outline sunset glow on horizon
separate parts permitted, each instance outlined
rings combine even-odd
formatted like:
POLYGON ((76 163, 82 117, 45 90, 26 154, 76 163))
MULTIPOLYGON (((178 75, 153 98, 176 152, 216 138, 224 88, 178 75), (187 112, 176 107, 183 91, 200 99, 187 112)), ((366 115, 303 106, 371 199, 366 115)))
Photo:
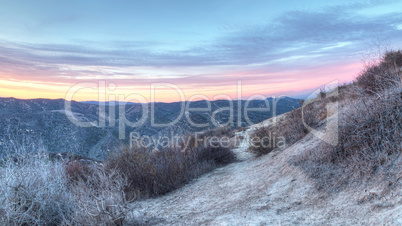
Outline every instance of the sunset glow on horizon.
MULTIPOLYGON (((255 72, 248 74, 236 74, 222 75, 223 79, 212 79, 215 83, 206 79, 203 83, 201 78, 197 77, 193 78, 155 80, 148 80, 136 85, 136 81, 121 79, 106 79, 108 78, 94 79, 74 80, 75 83, 62 82, 34 81, 0 80, 0 97, 12 97, 20 99, 35 99, 39 98, 54 99, 66 99, 66 96, 72 87, 85 83, 99 84, 101 82, 106 82, 105 88, 107 96, 112 95, 117 99, 119 95, 130 96, 128 95, 137 94, 145 98, 147 103, 151 101, 151 85, 166 83, 179 88, 183 93, 186 100, 195 95, 204 95, 210 100, 225 94, 233 99, 240 97, 243 99, 255 95, 263 95, 267 97, 283 95, 288 96, 297 96, 311 92, 326 83, 332 82, 334 78, 341 83, 349 82, 351 78, 357 75, 362 66, 359 62, 354 64, 340 65, 335 65, 331 67, 320 67, 307 69, 302 72, 296 71, 284 71, 270 74, 261 72, 261 74, 255 72), (243 78, 248 76, 254 78, 250 80, 243 78), (109 83, 113 85, 113 90, 108 87, 109 83), (303 72, 306 76, 302 79, 297 78, 303 76, 303 72)), ((178 92, 171 87, 155 87, 155 101, 160 102, 174 102, 182 100, 178 92)), ((99 100, 99 88, 87 87, 76 92, 72 100, 79 101, 95 101, 99 100)))
MULTIPOLYGON (((0 0, 0 25, 2 29, 0 36, 0 97, 11 97, 25 99, 45 98, 52 99, 65 99, 71 88, 81 83, 97 83, 113 84, 113 89, 106 88, 106 94, 112 96, 137 94, 143 97, 147 102, 151 101, 151 84, 166 83, 179 87, 187 100, 195 95, 203 95, 211 100, 217 97, 221 99, 225 95, 235 99, 249 97, 254 95, 303 97, 324 84, 337 80, 341 83, 352 81, 363 67, 362 56, 372 45, 372 41, 379 38, 391 43, 391 48, 399 48, 402 38, 402 1, 339 1, 335 3, 310 1, 284 1, 277 3, 270 1, 148 1, 126 1, 119 3, 104 1, 23 1, 13 2, 0 0), (241 82, 241 94, 238 86, 241 82)), ((173 102, 182 100, 178 92, 170 88, 160 88, 155 91, 155 102, 173 102)), ((73 99, 79 101, 99 100, 99 90, 87 88, 75 93, 73 99)))

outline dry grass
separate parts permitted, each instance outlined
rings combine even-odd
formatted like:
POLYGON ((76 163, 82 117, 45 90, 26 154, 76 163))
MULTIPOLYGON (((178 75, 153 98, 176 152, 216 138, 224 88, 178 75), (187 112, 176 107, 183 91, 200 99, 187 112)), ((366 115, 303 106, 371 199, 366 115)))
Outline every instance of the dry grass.
POLYGON ((401 185, 399 181, 401 178, 401 153, 402 127, 401 123, 402 105, 400 94, 394 93, 380 101, 372 97, 360 98, 355 101, 349 103, 340 114, 339 123, 339 142, 337 146, 332 146, 323 142, 317 150, 308 150, 296 158, 294 163, 300 166, 306 171, 308 175, 315 179, 317 188, 332 191, 336 191, 350 184, 358 184, 368 180, 374 180, 379 179, 383 182, 391 183, 392 186, 401 185))
POLYGON ((321 91, 318 97, 305 103, 303 108, 299 108, 287 114, 285 120, 267 127, 257 128, 251 136, 250 151, 260 156, 268 153, 277 148, 269 145, 272 140, 271 136, 282 137, 286 138, 286 147, 293 144, 310 132, 306 125, 315 128, 325 123, 325 119, 336 113, 331 108, 331 102, 338 101, 343 108, 339 113, 338 144, 335 146, 322 142, 317 150, 307 150, 292 161, 293 163, 300 166, 307 172, 309 176, 315 179, 318 188, 336 191, 348 184, 356 183, 373 178, 380 178, 394 185, 401 185, 401 168, 399 164, 401 160, 402 120, 401 64, 402 60, 402 55, 400 51, 386 53, 383 58, 378 64, 367 66, 353 84, 338 86, 339 95, 335 96, 321 91))
POLYGON ((336 191, 348 185, 362 183, 363 181, 378 180, 391 186, 401 186, 401 170, 402 113, 401 71, 395 70, 395 65, 399 67, 402 59, 400 51, 387 53, 379 65, 370 66, 364 70, 355 83, 343 88, 347 93, 341 95, 344 107, 339 114, 339 142, 335 147, 323 142, 318 150, 307 150, 295 159, 294 163, 302 167, 316 182, 318 188, 330 191, 336 191))

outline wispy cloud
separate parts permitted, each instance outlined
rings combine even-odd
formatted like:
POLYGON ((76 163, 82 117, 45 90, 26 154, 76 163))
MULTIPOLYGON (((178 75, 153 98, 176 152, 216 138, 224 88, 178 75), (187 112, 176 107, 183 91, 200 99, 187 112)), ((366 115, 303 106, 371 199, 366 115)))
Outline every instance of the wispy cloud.
POLYGON ((360 10, 382 4, 382 1, 372 1, 368 3, 353 4, 309 10, 288 11, 269 20, 254 24, 230 27, 223 26, 216 38, 192 43, 174 43, 159 41, 125 41, 95 42, 83 41, 70 44, 20 43, 9 40, 0 40, 0 79, 10 79, 67 83, 104 78, 132 84, 144 84, 154 81, 165 81, 181 83, 193 87, 204 85, 217 86, 229 83, 236 79, 246 79, 255 84, 267 83, 278 84, 285 84, 294 79, 310 79, 312 75, 305 75, 313 67, 323 69, 341 65, 354 65, 358 59, 358 52, 362 50, 366 42, 373 37, 376 32, 381 32, 384 36, 402 40, 402 14, 394 12, 372 16, 357 13, 360 10))

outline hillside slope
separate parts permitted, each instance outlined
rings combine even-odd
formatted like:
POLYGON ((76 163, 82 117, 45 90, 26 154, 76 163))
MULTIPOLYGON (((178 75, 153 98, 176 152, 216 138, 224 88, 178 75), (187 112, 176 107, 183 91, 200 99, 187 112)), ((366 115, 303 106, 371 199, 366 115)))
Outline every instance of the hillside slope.
MULTIPOLYGON (((346 189, 333 194, 326 194, 321 191, 317 191, 312 180, 299 168, 289 163, 293 157, 303 152, 317 147, 319 140, 310 134, 283 151, 275 151, 258 159, 244 152, 247 147, 247 137, 236 151, 242 161, 220 168, 165 196, 146 200, 136 203, 133 217, 138 220, 140 224, 179 225, 197 225, 201 224, 214 225, 230 225, 287 224, 383 224, 402 225, 402 188, 378 196, 379 188, 365 185, 352 189, 346 189)), ((254 128, 250 128, 242 134, 247 136, 254 128)), ((267 120, 265 124, 271 122, 267 120)))

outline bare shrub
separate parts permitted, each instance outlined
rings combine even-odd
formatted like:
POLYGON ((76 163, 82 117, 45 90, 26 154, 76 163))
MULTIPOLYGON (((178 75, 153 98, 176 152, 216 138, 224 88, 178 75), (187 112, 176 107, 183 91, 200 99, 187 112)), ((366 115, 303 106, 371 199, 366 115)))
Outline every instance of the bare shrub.
POLYGON ((90 167, 86 164, 76 160, 75 160, 65 163, 65 171, 66 175, 69 179, 71 181, 85 180, 87 176, 93 173, 90 167))
POLYGON ((127 216, 132 209, 132 205, 131 203, 136 197, 132 197, 129 201, 126 197, 126 194, 124 193, 124 189, 129 186, 128 180, 115 169, 106 169, 103 165, 95 166, 93 173, 85 176, 85 179, 79 179, 70 185, 72 194, 77 201, 76 210, 73 217, 73 222, 83 225, 122 225, 126 219, 127 216))
POLYGON ((114 170, 105 171, 103 167, 87 166, 89 174, 84 174, 84 166, 70 165, 62 161, 51 159, 47 153, 41 152, 36 153, 32 150, 20 149, 16 148, 16 151, 4 158, 0 167, 0 224, 5 225, 121 225, 129 212, 131 204, 126 198, 123 188, 129 186, 126 180, 114 170), (70 169, 70 173, 66 175, 66 170, 70 169))
POLYGON ((192 163, 189 158, 177 149, 165 149, 160 151, 154 152, 145 148, 137 147, 127 148, 118 151, 112 155, 110 155, 107 161, 107 166, 110 168, 116 168, 130 180, 130 186, 126 188, 127 193, 135 194, 139 194, 143 197, 165 194, 166 193, 177 188, 189 180, 189 169, 192 163))
POLYGON ((402 54, 401 50, 397 50, 399 51, 389 51, 385 54, 384 58, 384 62, 387 62, 388 64, 395 65, 401 67, 402 67, 402 54))
POLYGON ((360 183, 365 180, 377 178, 381 175, 385 175, 388 181, 396 181, 399 179, 397 175, 401 169, 397 169, 398 164, 401 160, 402 120, 402 101, 400 93, 391 93, 380 99, 372 97, 362 97, 355 101, 349 103, 340 115, 339 136, 339 140, 338 145, 334 147, 324 143, 320 144, 319 148, 306 151, 293 160, 295 164, 300 166, 306 171, 308 175, 315 179, 317 188, 332 191, 336 191, 349 184, 355 183, 360 183))
POLYGON ((106 163, 109 168, 116 168, 129 180, 130 186, 126 188, 126 193, 138 194, 142 197, 161 195, 165 194, 182 186, 192 179, 197 177, 218 167, 229 163, 235 160, 235 156, 230 147, 230 142, 231 130, 226 128, 222 128, 215 130, 207 131, 201 134, 186 137, 180 147, 169 147, 159 150, 151 150, 141 147, 123 148, 110 155, 106 163), (228 146, 220 143, 208 142, 199 142, 199 139, 203 141, 209 137, 214 137, 221 138, 227 136, 228 146))
POLYGON ((366 66, 357 78, 357 85, 363 89, 366 93, 372 95, 398 85, 400 85, 401 81, 402 72, 401 71, 402 64, 401 63, 402 59, 402 55, 400 51, 388 51, 384 56, 379 62, 373 65, 366 66))
POLYGON ((0 208, 5 213, 0 220, 3 224, 12 225, 56 225, 66 223, 73 213, 75 205, 70 192, 68 188, 63 165, 60 163, 51 162, 46 155, 39 153, 35 155, 23 155, 15 156, 6 160, 0 170, 0 208))
POLYGON ((304 100, 301 105, 305 104, 303 108, 298 108, 286 114, 285 119, 275 124, 265 127, 257 128, 252 134, 251 133, 248 152, 249 151, 259 156, 269 153, 275 149, 292 145, 309 133, 308 129, 304 124, 304 123, 313 128, 319 125, 320 122, 327 117, 325 105, 332 100, 325 98, 325 93, 321 91, 320 95, 325 99, 319 100, 311 101, 304 104, 304 100), (281 145, 278 138, 284 138, 285 141, 285 145, 281 145))
POLYGON ((249 143, 249 147, 248 151, 252 152, 253 153, 258 157, 269 153, 275 149, 275 145, 272 143, 273 139, 272 135, 276 135, 275 131, 276 127, 271 126, 269 127, 264 127, 256 128, 255 130, 250 137, 249 143))
POLYGON ((348 167, 356 167, 355 171, 359 171, 368 175, 376 171, 380 166, 389 161, 390 156, 394 156, 401 152, 400 143, 402 139, 402 101, 400 93, 391 93, 380 99, 375 98, 361 98, 359 103, 354 103, 354 107, 347 110, 341 117, 341 124, 339 130, 339 144, 332 152, 331 157, 334 162, 351 161, 348 167))
POLYGON ((310 111, 312 105, 307 105, 306 110, 304 113, 301 108, 296 109, 288 114, 287 116, 286 114, 286 119, 282 124, 278 130, 279 130, 281 135, 283 135, 286 139, 287 144, 290 145, 301 139, 303 137, 308 133, 308 129, 303 125, 303 116, 306 120, 306 124, 313 126, 310 121, 313 121, 314 117, 314 112, 310 111))
POLYGON ((206 131, 200 134, 194 135, 190 135, 187 140, 190 144, 187 148, 186 152, 193 152, 196 156, 196 161, 199 162, 212 161, 219 166, 228 164, 236 160, 235 155, 232 151, 232 146, 233 144, 230 139, 234 136, 234 134, 230 127, 222 127, 215 129, 206 131))

